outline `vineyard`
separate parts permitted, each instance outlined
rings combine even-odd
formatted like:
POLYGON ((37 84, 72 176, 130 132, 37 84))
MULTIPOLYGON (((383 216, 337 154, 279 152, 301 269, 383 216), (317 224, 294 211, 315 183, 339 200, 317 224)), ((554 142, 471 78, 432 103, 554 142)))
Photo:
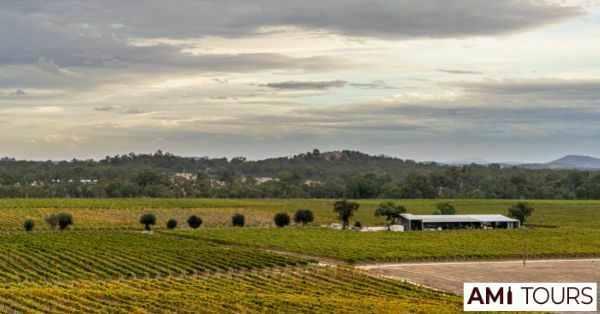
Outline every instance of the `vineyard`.
POLYGON ((228 313, 273 311, 297 313, 365 312, 372 313, 454 313, 462 310, 462 303, 459 297, 442 294, 403 283, 382 278, 377 278, 352 270, 311 266, 281 270, 201 276, 186 276, 159 278, 100 281, 84 280, 19 288, 0 288, 0 312, 53 313, 200 313, 228 313))
POLYGON ((154 277, 172 275, 187 275, 259 268, 270 268, 306 264, 308 261, 287 257, 250 249, 226 247, 187 239, 129 232, 66 232, 0 235, 0 278, 4 284, 25 283, 40 281, 56 281, 78 279, 92 279, 154 277))
POLYGON ((527 230, 471 230, 432 232, 407 232, 401 233, 384 232, 368 233, 334 230, 323 228, 306 228, 262 229, 209 229, 194 231, 174 231, 180 236, 218 242, 263 247, 276 248, 353 262, 414 261, 514 258, 523 257, 523 238, 527 237, 529 258, 568 257, 583 257, 600 256, 600 229, 579 230, 568 228, 543 228, 527 230))
MULTIPOLYGON (((568 257, 600 255, 599 202, 537 201, 527 230, 470 230, 437 232, 373 233, 334 230, 314 226, 337 221, 331 207, 333 200, 264 200, 160 199, 35 200, 0 200, 0 312, 53 313, 139 313, 255 312, 259 311, 304 312, 450 313, 460 311, 462 304, 457 296, 441 294, 401 282, 378 277, 345 267, 337 268, 318 266, 308 256, 325 257, 357 263, 365 262, 516 258, 522 255, 523 238, 527 237, 529 257, 568 257), (282 211, 292 213, 299 208, 313 209, 316 219, 312 226, 302 227, 271 228, 274 214, 282 211), (63 231, 52 231, 44 222, 45 217, 58 211, 73 214, 74 225, 63 231), (157 220, 154 233, 143 233, 139 220, 142 213, 155 213, 157 220), (230 228, 231 214, 239 212, 246 215, 246 228, 230 228), (192 231, 184 222, 191 215, 202 216, 204 223, 201 228, 192 231), (32 219, 36 225, 33 232, 23 232, 24 219, 32 219), (179 228, 167 231, 164 223, 172 218, 179 220, 179 228), (278 254, 277 250, 301 253, 297 254, 278 254)), ((503 213, 514 201, 455 200, 459 213, 503 213)), ((382 218, 374 217, 374 209, 381 200, 363 201, 355 219, 368 224, 383 224, 382 218)), ((430 213, 438 202, 426 200, 402 200, 412 213, 430 213)))
MULTIPOLYGON (((0 199, 0 231, 20 231, 24 220, 33 219, 37 225, 36 229, 48 229, 43 222, 44 217, 50 214, 65 210, 73 214, 76 221, 73 227, 82 230, 93 229, 128 230, 141 228, 138 221, 141 214, 145 212, 155 212, 159 222, 157 228, 163 228, 168 219, 174 218, 182 222, 191 215, 198 215, 204 218, 204 227, 230 227, 230 218, 233 213, 239 212, 245 215, 247 226, 258 227, 272 226, 272 219, 274 214, 282 211, 291 214, 299 208, 312 209, 315 214, 315 225, 323 225, 338 221, 332 210, 333 200, 294 199, 290 200, 230 199, 0 199)), ((531 226, 552 227, 573 227, 600 228, 596 222, 600 220, 600 201, 531 201, 536 210, 528 222, 531 226)), ((452 200, 460 214, 482 214, 495 213, 506 214, 508 208, 517 201, 511 200, 452 200)), ((382 200, 358 200, 361 206, 353 219, 367 225, 384 224, 383 218, 374 216, 374 210, 382 200)), ((419 214, 428 214, 434 211, 439 200, 402 200, 397 202, 405 205, 410 213, 419 214)))

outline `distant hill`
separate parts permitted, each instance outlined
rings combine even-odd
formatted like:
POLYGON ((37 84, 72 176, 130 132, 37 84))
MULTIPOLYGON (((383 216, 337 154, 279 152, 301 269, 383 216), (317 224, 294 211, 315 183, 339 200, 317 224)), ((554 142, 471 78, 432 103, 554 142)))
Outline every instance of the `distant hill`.
POLYGON ((569 155, 547 163, 542 163, 520 164, 519 167, 530 169, 589 169, 600 170, 600 159, 588 156, 574 155, 569 155))

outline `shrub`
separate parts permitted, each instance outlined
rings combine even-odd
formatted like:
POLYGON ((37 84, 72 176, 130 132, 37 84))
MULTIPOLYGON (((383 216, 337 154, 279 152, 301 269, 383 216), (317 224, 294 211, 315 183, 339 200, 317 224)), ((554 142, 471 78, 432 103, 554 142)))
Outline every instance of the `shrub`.
POLYGON ((171 220, 168 220, 166 225, 167 229, 171 230, 176 228, 178 223, 177 220, 173 219, 169 219, 171 220))
POLYGON ((191 228, 195 229, 199 228, 202 224, 203 222, 202 218, 195 215, 193 215, 189 217, 187 221, 188 224, 191 228))
POLYGON ((58 224, 58 215, 56 214, 52 214, 44 218, 44 221, 49 225, 51 229, 55 229, 58 224))
POLYGON ((454 205, 450 202, 440 202, 442 203, 438 203, 436 207, 438 209, 432 214, 437 215, 453 215, 457 214, 457 210, 454 205))
POLYGON ((244 215, 240 213, 237 213, 232 216, 232 225, 235 227, 243 227, 245 224, 245 219, 244 215))
POLYGON ((30 219, 25 221, 23 226, 24 226, 25 231, 29 232, 34 230, 35 222, 32 220, 30 219))
POLYGON ((290 224, 290 216, 286 213, 279 213, 275 215, 274 220, 275 223, 277 227, 284 227, 290 224))
POLYGON ((362 228, 362 223, 360 221, 356 221, 353 226, 355 228, 363 229, 362 228))
POLYGON ((145 213, 147 214, 143 214, 140 219, 140 223, 144 225, 146 231, 151 231, 151 225, 154 225, 156 222, 156 217, 154 214, 150 213, 145 213))
POLYGON ((307 209, 298 209, 295 214, 294 216, 294 220, 296 223, 300 223, 303 225, 310 223, 314 221, 314 215, 312 211, 307 209))
POLYGON ((59 213, 57 216, 58 225, 60 230, 64 230, 69 226, 73 224, 73 218, 71 214, 67 213, 59 213))

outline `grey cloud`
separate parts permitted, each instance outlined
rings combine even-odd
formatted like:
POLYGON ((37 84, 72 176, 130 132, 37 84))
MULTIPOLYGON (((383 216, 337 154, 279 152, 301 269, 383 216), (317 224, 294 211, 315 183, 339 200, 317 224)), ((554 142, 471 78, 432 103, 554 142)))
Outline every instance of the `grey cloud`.
POLYGON ((332 81, 290 81, 271 83, 266 84, 260 86, 263 86, 275 89, 288 90, 322 90, 334 88, 340 88, 345 86, 348 82, 341 80, 336 80, 332 81))
POLYGON ((51 74, 56 75, 61 75, 62 73, 59 66, 52 60, 50 60, 45 57, 41 57, 37 60, 36 65, 37 67, 51 74))
POLYGON ((105 112, 111 112, 123 114, 133 114, 131 115, 148 113, 148 111, 138 108, 123 108, 122 106, 118 105, 101 105, 99 106, 94 107, 95 112, 96 111, 105 112))
POLYGON ((482 72, 469 70, 465 70, 449 69, 438 69, 438 71, 445 73, 451 74, 466 75, 478 75, 483 74, 482 72))
POLYGON ((290 25, 311 29, 322 29, 354 36, 368 36, 389 38, 422 37, 443 38, 502 34, 520 31, 564 20, 583 13, 580 8, 554 5, 547 2, 536 2, 525 0, 506 0, 486 1, 456 0, 452 1, 434 0, 413 1, 409 0, 387 0, 373 1, 351 0, 332 0, 313 2, 294 0, 224 0, 216 2, 206 1, 180 0, 175 7, 172 3, 159 0, 132 0, 128 1, 110 0, 79 1, 75 0, 37 1, 31 0, 4 1, 3 9, 39 17, 49 15, 58 26, 80 29, 80 33, 91 35, 106 33, 144 37, 172 37, 185 38, 211 35, 220 36, 239 36, 252 34, 262 27, 290 25))
POLYGON ((15 97, 26 96, 27 94, 25 91, 19 88, 17 88, 14 92, 4 93, 0 91, 0 98, 1 96, 10 97, 15 97))
POLYGON ((96 111, 107 112, 113 112, 121 110, 121 106, 115 105, 101 105, 99 106, 94 107, 95 112, 96 111))
POLYGON ((540 79, 519 79, 497 80, 490 80, 470 82, 456 82, 449 84, 462 88, 469 93, 484 94, 491 96, 514 97, 527 97, 542 100, 554 100, 558 101, 567 100, 600 100, 600 79, 565 79, 544 78, 540 79))
POLYGON ((381 80, 377 80, 369 83, 351 83, 350 86, 359 88, 368 89, 396 89, 398 88, 388 85, 385 81, 381 80))

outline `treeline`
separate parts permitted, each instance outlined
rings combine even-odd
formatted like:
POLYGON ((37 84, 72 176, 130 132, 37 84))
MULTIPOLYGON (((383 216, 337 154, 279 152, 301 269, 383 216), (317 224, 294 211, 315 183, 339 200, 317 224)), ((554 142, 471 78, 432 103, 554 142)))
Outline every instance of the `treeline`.
POLYGON ((168 153, 118 155, 100 160, 76 160, 56 162, 22 161, 6 158, 0 160, 0 198, 49 198, 56 197, 77 198, 166 197, 181 198, 196 197, 219 198, 346 198, 357 199, 380 198, 466 198, 541 199, 600 199, 600 172, 572 170, 532 170, 515 167, 503 168, 499 165, 478 165, 452 166, 433 163, 423 163, 384 156, 374 156, 352 151, 326 152, 316 150, 295 156, 252 161, 239 157, 230 160, 223 158, 189 158, 176 156, 168 153))

